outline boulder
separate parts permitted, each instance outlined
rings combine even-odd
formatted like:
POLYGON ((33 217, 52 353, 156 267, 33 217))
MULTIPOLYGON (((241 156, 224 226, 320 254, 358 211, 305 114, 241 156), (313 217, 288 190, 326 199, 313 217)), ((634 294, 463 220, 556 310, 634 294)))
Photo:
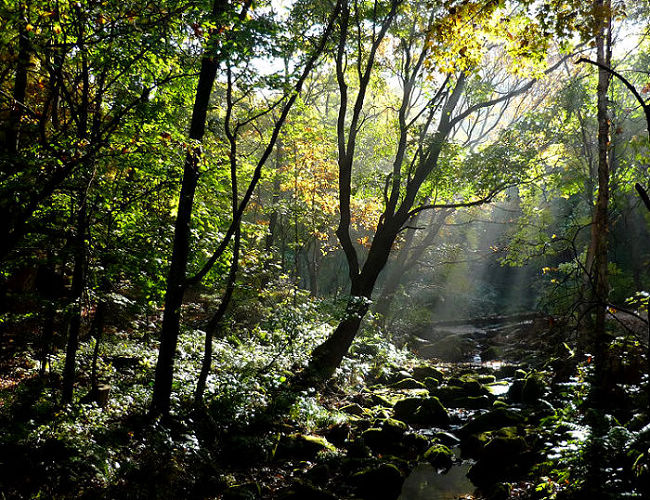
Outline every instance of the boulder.
POLYGON ((440 385, 440 380, 435 378, 429 377, 428 377, 424 379, 424 383, 426 387, 429 391, 434 390, 440 385))
POLYGON ((282 435, 275 451, 274 457, 280 459, 286 459, 291 458, 305 460, 313 460, 319 452, 326 451, 334 451, 337 449, 323 437, 303 434, 291 434, 289 435, 282 435))
POLYGON ((512 491, 512 486, 508 483, 497 483, 487 490, 486 496, 487 500, 505 500, 509 499, 512 491))
POLYGON ((458 433, 461 437, 499 429, 506 427, 516 426, 524 421, 523 417, 519 412, 505 408, 496 408, 475 417, 459 429, 458 433))
POLYGON ((408 423, 437 426, 446 426, 450 423, 450 418, 446 409, 437 397, 422 398, 412 397, 401 400, 396 403, 393 408, 393 417, 408 423))
POLYGON ((522 402, 532 404, 537 403, 544 395, 546 391, 546 386, 543 377, 538 373, 533 372, 526 377, 521 394, 522 402))
POLYGON ((413 378, 420 381, 424 381, 428 378, 432 378, 441 381, 444 379, 444 374, 439 370, 431 366, 425 365, 421 365, 413 368, 412 373, 413 378))
POLYGON ((434 436, 436 439, 447 446, 454 447, 460 445, 460 439, 453 434, 446 432, 437 432, 434 436))
POLYGON ((437 469, 442 469, 447 470, 453 465, 453 453, 447 446, 440 444, 436 444, 429 448, 423 455, 423 459, 428 461, 431 465, 437 469))
POLYGON ((391 385, 390 387, 396 389, 427 389, 427 386, 423 383, 418 381, 413 378, 405 378, 391 385))
POLYGON ((429 438, 422 434, 414 432, 404 434, 402 439, 402 443, 406 449, 416 455, 420 455, 429 448, 429 438))
POLYGON ((325 432, 325 437, 327 441, 339 447, 343 446, 349 437, 350 433, 350 424, 346 422, 341 422, 329 426, 325 432))
POLYGON ((351 478, 351 482, 355 487, 357 495, 362 498, 368 500, 394 500, 398 498, 404 481, 404 477, 398 468, 392 464, 385 463, 378 466, 371 467, 353 474, 351 478))
POLYGON ((360 416, 364 415, 366 411, 363 407, 356 403, 352 403, 339 408, 339 412, 340 411, 347 414, 355 416, 360 416))
POLYGON ((483 393, 485 392, 482 388, 477 395, 477 391, 473 390, 469 391, 462 387, 456 386, 443 386, 429 391, 432 394, 439 398, 442 403, 448 407, 453 408, 463 408, 474 409, 487 408, 492 404, 492 399, 487 395, 483 393))

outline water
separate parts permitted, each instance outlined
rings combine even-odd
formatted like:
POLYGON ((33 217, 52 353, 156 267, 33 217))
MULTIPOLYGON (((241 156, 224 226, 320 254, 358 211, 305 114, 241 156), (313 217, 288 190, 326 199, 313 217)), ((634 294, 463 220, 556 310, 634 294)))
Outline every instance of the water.
POLYGON ((461 464, 452 466, 448 472, 443 474, 439 474, 434 467, 429 464, 421 464, 417 466, 405 480, 399 500, 456 500, 459 498, 473 498, 472 495, 476 488, 466 476, 471 464, 469 463, 463 463, 461 464))

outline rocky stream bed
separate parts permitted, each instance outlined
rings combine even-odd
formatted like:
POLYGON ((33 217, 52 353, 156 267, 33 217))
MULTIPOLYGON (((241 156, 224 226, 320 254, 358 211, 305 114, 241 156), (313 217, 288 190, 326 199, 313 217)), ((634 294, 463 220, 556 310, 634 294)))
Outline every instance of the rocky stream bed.
POLYGON ((359 392, 330 400, 332 408, 347 416, 341 422, 309 434, 290 429, 277 435, 272 461, 276 465, 256 472, 266 479, 230 485, 222 495, 225 500, 264 498, 331 500, 349 498, 373 500, 447 500, 462 498, 486 498, 494 500, 527 496, 535 487, 529 476, 532 465, 540 461, 544 438, 537 432, 540 420, 554 412, 553 404, 545 399, 548 389, 544 374, 525 362, 534 347, 527 343, 532 329, 549 328, 548 319, 516 318, 518 320, 476 325, 442 325, 414 343, 421 359, 407 366, 393 366, 366 384, 359 392))

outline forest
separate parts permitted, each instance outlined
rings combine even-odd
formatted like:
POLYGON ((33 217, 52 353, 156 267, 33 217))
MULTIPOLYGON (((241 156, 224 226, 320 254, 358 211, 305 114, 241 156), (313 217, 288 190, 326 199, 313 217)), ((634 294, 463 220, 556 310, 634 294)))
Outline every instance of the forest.
POLYGON ((613 499, 650 497, 650 1, 639 0, 0 0, 0 498, 299 500, 613 499))

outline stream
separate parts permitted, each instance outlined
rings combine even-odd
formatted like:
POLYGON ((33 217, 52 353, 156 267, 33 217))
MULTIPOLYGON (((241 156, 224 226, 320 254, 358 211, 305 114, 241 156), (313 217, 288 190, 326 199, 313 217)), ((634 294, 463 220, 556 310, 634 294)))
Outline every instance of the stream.
MULTIPOLYGON (((476 487, 466 475, 475 461, 460 458, 460 448, 452 448, 455 458, 454 463, 449 470, 445 471, 438 470, 428 463, 421 463, 413 469, 404 482, 401 493, 398 500, 451 500, 475 498, 476 487)), ((456 361, 448 360, 440 365, 451 369, 465 367, 486 373, 495 373, 504 363, 500 361, 482 361, 481 353, 490 343, 488 332, 483 328, 478 328, 470 324, 462 325, 457 324, 450 328, 445 328, 447 338, 457 335, 462 341, 461 345, 465 349, 462 353, 463 361, 456 361)), ((485 385, 492 394, 497 397, 506 395, 513 381, 509 378, 498 378, 495 382, 485 385)), ((421 351, 422 357, 431 357, 426 345, 421 351)), ((510 325, 506 322, 490 326, 497 329, 501 327, 506 328, 510 325)), ((456 425, 449 431, 453 434, 460 425, 456 425)), ((434 330, 431 336, 440 338, 434 330)), ((432 432, 438 429, 424 430, 432 432)))

